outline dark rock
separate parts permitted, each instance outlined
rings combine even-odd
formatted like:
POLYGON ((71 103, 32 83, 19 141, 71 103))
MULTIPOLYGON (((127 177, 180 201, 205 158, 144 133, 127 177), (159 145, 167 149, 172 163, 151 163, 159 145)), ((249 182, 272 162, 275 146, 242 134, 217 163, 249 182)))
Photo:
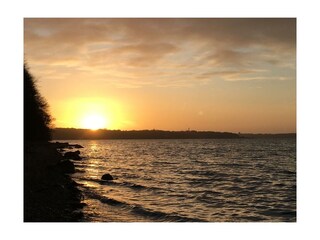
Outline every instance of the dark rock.
POLYGON ((84 147, 78 144, 71 145, 75 148, 84 148, 84 147))
POLYGON ((74 187, 77 186, 79 186, 79 184, 73 180, 71 180, 70 185, 74 187))
POLYGON ((80 152, 78 149, 77 151, 73 152, 67 152, 64 154, 64 158, 67 159, 77 160, 81 160, 82 158, 79 156, 80 152))
POLYGON ((65 161, 61 161, 58 165, 59 170, 64 173, 75 173, 75 167, 73 163, 69 160, 63 160, 65 161))
POLYGON ((104 181, 113 180, 113 177, 108 173, 106 174, 104 174, 101 178, 101 180, 106 180, 104 181))
POLYGON ((72 215, 72 219, 76 219, 75 220, 83 218, 84 215, 82 211, 77 211, 77 210, 73 212, 72 215))
POLYGON ((83 196, 79 189, 77 189, 77 185, 66 172, 70 173, 74 172, 74 164, 69 160, 64 160, 62 154, 57 151, 57 144, 47 143, 27 143, 25 151, 24 168, 24 222, 75 222, 82 221, 83 215, 78 211, 81 211, 83 196), (77 210, 76 214, 73 213, 77 210))
POLYGON ((56 143, 52 143, 56 148, 61 149, 66 148, 70 145, 69 144, 68 142, 54 142, 56 143))
POLYGON ((85 203, 79 202, 75 202, 71 204, 72 207, 76 209, 80 209, 88 205, 85 203))

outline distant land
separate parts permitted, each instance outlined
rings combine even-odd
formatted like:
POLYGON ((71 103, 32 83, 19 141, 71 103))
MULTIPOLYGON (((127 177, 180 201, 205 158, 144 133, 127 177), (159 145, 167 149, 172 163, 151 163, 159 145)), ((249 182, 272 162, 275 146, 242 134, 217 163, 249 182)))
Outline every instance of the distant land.
POLYGON ((196 131, 192 130, 184 131, 175 131, 153 130, 131 130, 127 131, 117 130, 108 130, 104 129, 94 130, 87 129, 65 128, 55 128, 52 132, 52 136, 53 140, 69 140, 92 139, 209 139, 252 138, 268 138, 272 137, 283 138, 296 138, 296 133, 276 134, 242 134, 226 132, 202 131, 196 131))
POLYGON ((242 133, 241 132, 240 137, 247 138, 296 138, 296 133, 286 133, 270 134, 263 134, 259 133, 259 134, 246 133, 242 133))

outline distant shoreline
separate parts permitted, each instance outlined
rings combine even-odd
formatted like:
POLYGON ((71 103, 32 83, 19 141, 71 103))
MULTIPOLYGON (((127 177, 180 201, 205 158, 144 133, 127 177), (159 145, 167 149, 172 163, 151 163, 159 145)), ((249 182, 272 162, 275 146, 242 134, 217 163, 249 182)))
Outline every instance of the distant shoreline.
POLYGON ((118 139, 230 139, 253 138, 296 138, 296 133, 263 134, 239 133, 224 132, 206 131, 196 131, 192 130, 184 131, 175 131, 153 130, 130 130, 126 131, 118 130, 108 130, 104 129, 94 130, 87 129, 65 128, 56 128, 52 130, 52 140, 79 140, 83 139, 86 140, 111 139, 109 140, 118 139))
POLYGON ((248 133, 244 133, 239 135, 242 137, 247 138, 296 138, 297 134, 295 133, 276 133, 268 134, 270 133, 262 134, 260 133, 256 134, 248 133))

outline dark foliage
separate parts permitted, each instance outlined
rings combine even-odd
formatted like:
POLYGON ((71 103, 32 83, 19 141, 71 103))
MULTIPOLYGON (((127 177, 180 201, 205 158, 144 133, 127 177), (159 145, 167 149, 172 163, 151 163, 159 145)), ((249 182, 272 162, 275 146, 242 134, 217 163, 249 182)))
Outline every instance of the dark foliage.
POLYGON ((196 139, 235 138, 239 138, 239 135, 237 134, 226 132, 198 131, 173 131, 151 130, 136 130, 128 131, 112 130, 108 130, 102 129, 94 131, 85 129, 61 128, 53 129, 53 139, 108 139, 196 139))
POLYGON ((24 67, 24 142, 35 141, 47 141, 51 139, 51 132, 50 127, 52 119, 48 111, 48 105, 44 98, 40 94, 37 88, 34 77, 30 74, 29 70, 25 64, 24 67))

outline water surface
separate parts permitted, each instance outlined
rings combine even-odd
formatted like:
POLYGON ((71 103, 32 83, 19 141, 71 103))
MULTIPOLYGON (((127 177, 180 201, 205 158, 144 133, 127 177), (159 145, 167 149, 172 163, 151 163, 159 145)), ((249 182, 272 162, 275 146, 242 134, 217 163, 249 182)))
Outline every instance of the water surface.
POLYGON ((296 221, 296 144, 295 139, 193 139, 183 140, 78 140, 68 141, 72 143, 78 143, 86 147, 80 150, 84 160, 75 162, 78 172, 72 176, 81 186, 87 205, 84 209, 85 221, 115 222, 192 221, 226 222, 261 221, 271 222, 286 221, 296 221), (101 182, 100 178, 104 173, 109 173, 116 179, 111 182, 101 182))

